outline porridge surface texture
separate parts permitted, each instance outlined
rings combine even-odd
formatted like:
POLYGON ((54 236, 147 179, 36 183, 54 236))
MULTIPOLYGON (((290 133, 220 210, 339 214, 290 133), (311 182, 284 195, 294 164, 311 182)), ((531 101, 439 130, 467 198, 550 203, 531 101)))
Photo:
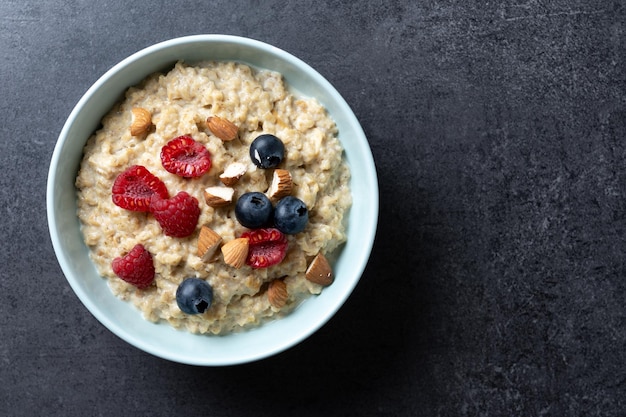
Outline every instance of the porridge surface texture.
POLYGON ((258 71, 240 63, 228 62, 204 62, 192 65, 179 61, 170 72, 151 75, 139 85, 129 88, 124 97, 102 120, 102 127, 88 140, 76 182, 79 216, 85 241, 99 273, 106 278, 113 293, 137 306, 149 321, 166 321, 175 327, 197 333, 222 334, 241 330, 287 314, 306 298, 322 291, 322 287, 305 279, 305 272, 308 264, 317 253, 332 254, 346 239, 345 222, 351 202, 349 183, 350 171, 344 159, 335 123, 316 99, 299 97, 289 91, 280 74, 269 71, 258 71), (247 172, 234 186, 235 198, 249 191, 267 192, 272 178, 272 170, 259 169, 250 160, 249 145, 259 134, 272 133, 285 143, 285 157, 279 168, 289 170, 293 179, 293 195, 301 199, 309 208, 309 222, 303 232, 288 236, 289 246, 286 257, 280 264, 264 269, 253 269, 246 265, 238 270, 224 263, 219 249, 212 260, 202 260, 196 253, 199 226, 206 225, 219 234, 225 243, 238 237, 247 230, 236 221, 233 204, 213 209, 205 204, 203 194, 205 188, 220 185, 219 176, 230 163, 238 162, 247 164, 247 172), (112 204, 111 188, 117 176, 131 165, 142 165, 164 182, 171 196, 184 190, 199 200, 201 213, 196 232, 187 238, 166 237, 152 214, 125 210, 112 204), (212 164, 210 171, 198 178, 186 179, 170 173, 163 168, 160 158, 160 150, 170 139, 187 134, 204 145, 211 154, 212 164), (111 267, 112 260, 127 253, 139 242, 152 254, 156 271, 155 283, 146 289, 138 289, 116 277, 111 267), (190 315, 180 312, 175 299, 176 287, 187 277, 196 277, 206 280, 214 289, 213 305, 204 314, 190 315), (239 138, 227 143, 213 135, 205 123, 210 115, 226 119, 239 126, 239 138), (153 126, 145 135, 131 136, 129 128, 132 118, 132 108, 145 108, 151 113, 153 126), (272 307, 267 298, 267 283, 278 278, 285 280, 289 296, 284 308, 272 307))

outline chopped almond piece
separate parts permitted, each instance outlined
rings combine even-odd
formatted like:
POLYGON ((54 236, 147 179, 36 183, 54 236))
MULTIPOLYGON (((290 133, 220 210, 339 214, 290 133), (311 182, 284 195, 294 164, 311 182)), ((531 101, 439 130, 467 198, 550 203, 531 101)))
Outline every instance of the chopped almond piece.
POLYGON ((205 262, 210 260, 213 256, 217 249, 220 245, 222 241, 222 237, 214 231, 207 226, 202 226, 198 237, 197 246, 198 246, 197 251, 198 256, 205 262))
POLYGON ((234 162, 227 166, 223 173, 219 177, 221 182, 225 185, 230 187, 237 183, 240 178, 245 174, 247 170, 247 166, 245 164, 238 162, 234 162))
POLYGON ((207 187, 204 192, 206 204, 212 207, 222 207, 227 205, 231 203, 233 198, 234 193, 234 189, 229 187, 215 186, 211 187, 207 187))
POLYGON ((149 130, 152 125, 151 112, 144 108, 136 107, 131 109, 132 115, 130 130, 131 136, 139 136, 145 133, 149 130))
POLYGON ((327 286, 333 283, 334 279, 332 269, 329 263, 323 254, 319 252, 310 264, 306 271, 305 275, 306 279, 310 281, 323 286, 327 286))
POLYGON ((268 190, 267 195, 271 200, 276 201, 283 197, 291 194, 293 187, 292 177, 290 172, 288 170, 280 169, 275 169, 273 173, 273 177, 272 182, 268 190))

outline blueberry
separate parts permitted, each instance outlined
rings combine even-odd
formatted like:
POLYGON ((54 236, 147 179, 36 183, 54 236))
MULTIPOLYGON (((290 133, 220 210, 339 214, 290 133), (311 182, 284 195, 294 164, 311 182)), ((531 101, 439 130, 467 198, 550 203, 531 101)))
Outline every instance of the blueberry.
POLYGON ((308 209, 303 201, 293 196, 288 196, 283 198, 277 203, 274 214, 274 221, 275 227, 285 234, 295 234, 301 232, 305 227, 308 221, 308 209))
POLYGON ((176 301, 181 311, 188 314, 197 314, 204 313, 211 305, 213 297, 213 291, 210 285, 204 280, 197 278, 186 278, 178 287, 176 293, 176 301))
POLYGON ((268 168, 274 168, 280 164, 284 156, 284 145, 282 141, 274 135, 268 134, 263 134, 254 139, 254 140, 250 146, 250 156, 255 165, 261 168, 267 169, 268 168))
POLYGON ((269 199, 265 194, 258 192, 249 192, 240 196, 236 203, 235 212, 236 217, 240 224, 251 229, 263 227, 270 223, 274 210, 272 204, 269 199))

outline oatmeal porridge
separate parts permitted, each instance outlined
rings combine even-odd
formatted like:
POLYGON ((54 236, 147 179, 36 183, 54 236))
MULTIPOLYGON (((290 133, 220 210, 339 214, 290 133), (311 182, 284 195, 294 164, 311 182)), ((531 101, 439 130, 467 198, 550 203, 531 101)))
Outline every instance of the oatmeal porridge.
POLYGON ((333 254, 346 239, 345 223, 352 200, 348 186, 350 173, 339 142, 335 123, 315 99, 299 97, 288 90, 280 74, 268 71, 260 71, 235 62, 206 62, 190 65, 179 61, 169 72, 151 75, 139 85, 129 88, 124 97, 102 120, 102 125, 87 142, 76 182, 79 217, 85 242, 95 265, 115 295, 134 304, 150 322, 164 321, 177 328, 196 333, 223 334, 253 327, 288 314, 309 296, 321 293, 328 283, 306 278, 313 261, 333 254), (307 206, 309 219, 302 231, 282 236, 286 240, 284 260, 267 268, 229 262, 227 249, 247 240, 243 236, 252 231, 238 220, 236 210, 238 198, 248 193, 258 192, 271 197, 283 176, 290 180, 287 192, 307 206), (167 235, 153 212, 128 210, 113 203, 112 189, 119 175, 135 165, 143 167, 163 183, 171 197, 183 191, 198 200, 199 218, 191 234, 182 238, 167 235), (195 177, 177 175, 165 169, 160 155, 168 142, 182 135, 200 144, 210 153, 210 166, 206 172, 195 177), (144 288, 119 279, 112 266, 114 260, 130 252, 140 243, 152 256, 155 280, 144 288), (199 314, 184 313, 177 303, 177 288, 188 278, 197 278, 209 284, 212 294, 211 306, 199 314), (260 135, 274 135, 284 144, 284 157, 278 166, 267 169, 259 167, 250 155, 250 145, 260 135), (203 255, 206 236, 218 238, 217 248, 207 256, 203 255), (224 130, 236 125, 234 137, 224 137, 224 130), (132 130, 145 116, 150 120, 143 128, 132 130))

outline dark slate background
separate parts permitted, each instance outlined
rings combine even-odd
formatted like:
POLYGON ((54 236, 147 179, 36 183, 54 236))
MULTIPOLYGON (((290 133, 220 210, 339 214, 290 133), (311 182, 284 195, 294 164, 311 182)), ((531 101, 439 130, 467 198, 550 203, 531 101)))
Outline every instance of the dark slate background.
POLYGON ((626 416, 626 161, 626 4, 620 0, 294 1, 213 1, 172 0, 168 2, 4 0, 0 4, 0 165, 0 221, 2 237, 0 284, 0 416, 195 415, 230 416, 626 416), (338 314, 314 336, 287 352, 260 362, 226 368, 203 368, 172 363, 149 355, 121 341, 95 320, 74 295, 59 269, 48 235, 45 207, 46 176, 52 150, 66 117, 87 88, 115 63, 141 48, 173 37, 200 33, 222 33, 246 36, 268 42, 305 60, 331 81, 354 109, 369 139, 378 170, 380 186, 380 226, 372 257, 359 286, 338 314))

